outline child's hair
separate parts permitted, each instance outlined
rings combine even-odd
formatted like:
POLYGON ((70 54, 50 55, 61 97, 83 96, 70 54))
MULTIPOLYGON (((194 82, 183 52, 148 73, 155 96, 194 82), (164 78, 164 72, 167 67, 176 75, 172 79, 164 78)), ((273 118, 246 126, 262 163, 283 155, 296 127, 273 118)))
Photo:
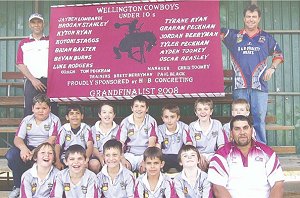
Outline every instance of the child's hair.
POLYGON ((179 109, 178 105, 173 104, 169 104, 165 105, 162 109, 161 114, 162 117, 165 110, 169 110, 170 112, 175 113, 179 116, 180 116, 180 107, 179 109))
POLYGON ((246 110, 249 111, 250 111, 250 106, 249 102, 245 99, 237 99, 233 101, 231 106, 233 109, 234 105, 235 105, 239 104, 244 105, 246 106, 246 110))
POLYGON ((37 103, 46 103, 50 108, 50 101, 49 97, 45 94, 41 94, 41 93, 37 95, 33 98, 33 106, 37 103))
POLYGON ((191 145, 183 145, 180 149, 178 155, 178 161, 181 162, 181 154, 184 152, 186 152, 190 150, 195 151, 197 154, 198 161, 200 158, 200 154, 198 150, 195 146, 191 145))
POLYGON ((213 109, 213 103, 212 99, 208 98, 199 98, 195 101, 194 105, 194 109, 196 112, 197 106, 199 103, 205 105, 207 105, 211 108, 209 109, 213 109))
POLYGON ((144 152, 143 156, 143 160, 146 161, 147 157, 148 158, 152 159, 157 158, 161 161, 163 161, 163 155, 161 149, 160 149, 156 147, 148 147, 144 152))
POLYGON ((72 104, 67 106, 66 115, 68 115, 72 110, 77 111, 79 111, 82 115, 83 113, 81 106, 77 104, 72 104))
POLYGON ((145 106, 148 107, 149 106, 148 101, 148 100, 145 96, 141 95, 138 95, 134 97, 131 102, 131 106, 133 106, 136 101, 143 102, 147 105, 145 106))
POLYGON ((123 150, 122 147, 123 149, 122 143, 119 141, 115 139, 111 139, 107 141, 103 146, 103 153, 105 153, 105 151, 111 149, 111 148, 118 149, 122 155, 123 150))
POLYGON ((70 154, 78 153, 79 154, 83 156, 84 156, 85 160, 87 158, 86 154, 86 150, 80 145, 74 144, 76 145, 71 145, 66 151, 65 156, 65 160, 67 160, 70 154))
POLYGON ((47 147, 47 146, 51 148, 53 152, 53 157, 54 155, 53 159, 53 163, 57 162, 56 161, 55 154, 55 150, 53 145, 48 142, 45 142, 39 145, 39 146, 34 149, 33 158, 35 161, 37 158, 38 153, 43 147, 47 147))
POLYGON ((247 117, 242 115, 238 115, 234 117, 233 117, 230 122, 230 128, 232 131, 234 122, 239 121, 247 121, 250 127, 253 128, 252 119, 249 117, 247 117))
POLYGON ((107 105, 111 107, 112 107, 113 111, 114 115, 115 114, 115 110, 113 105, 111 104, 113 103, 106 102, 102 103, 99 107, 98 112, 98 114, 100 114, 103 106, 107 105))

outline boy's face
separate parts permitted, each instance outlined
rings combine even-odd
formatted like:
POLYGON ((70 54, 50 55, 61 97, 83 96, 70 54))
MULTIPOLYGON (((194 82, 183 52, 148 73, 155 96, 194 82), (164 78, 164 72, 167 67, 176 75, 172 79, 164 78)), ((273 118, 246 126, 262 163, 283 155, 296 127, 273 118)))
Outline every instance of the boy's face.
POLYGON ((104 151, 104 160, 108 167, 109 168, 114 168, 119 166, 121 161, 122 155, 119 149, 115 148, 109 148, 104 151))
POLYGON ((81 173, 85 171, 87 164, 87 160, 84 156, 79 153, 70 153, 67 159, 65 159, 65 163, 69 168, 70 172, 75 173, 81 173))
POLYGON ((160 172, 164 165, 164 161, 162 161, 158 158, 157 157, 153 158, 148 158, 150 157, 146 158, 146 159, 144 163, 145 163, 145 168, 148 175, 152 176, 156 176, 160 174, 160 172))
POLYGON ((66 114, 66 120, 68 120, 70 122, 71 126, 78 126, 80 125, 83 118, 83 114, 78 110, 74 110, 72 109, 68 114, 67 116, 66 114))
POLYGON ((43 102, 41 103, 38 102, 34 104, 32 108, 32 111, 34 115, 36 120, 41 121, 43 121, 47 119, 48 118, 51 111, 50 107, 48 106, 46 102, 43 102))
POLYGON ((195 111, 196 116, 200 119, 198 120, 205 121, 209 120, 213 112, 213 108, 212 110, 208 104, 206 104, 198 103, 195 111))
POLYGON ((101 107, 101 110, 99 114, 98 114, 100 119, 102 120, 100 121, 106 124, 112 124, 113 122, 113 118, 114 120, 115 114, 113 109, 114 108, 108 105, 105 105, 101 107))
POLYGON ((232 111, 232 116, 234 117, 238 115, 242 115, 248 117, 250 113, 249 110, 248 111, 245 104, 235 104, 234 106, 233 104, 232 111))
POLYGON ((148 112, 148 108, 145 102, 137 101, 136 100, 133 104, 133 107, 132 105, 131 109, 133 113, 133 116, 136 118, 141 118, 141 119, 145 117, 146 113, 148 112))
POLYGON ((50 167, 52 164, 54 160, 54 154, 53 149, 49 146, 44 146, 38 151, 37 156, 37 157, 36 161, 39 166, 48 167, 50 167))
POLYGON ((168 129, 176 129, 177 123, 179 120, 180 116, 175 113, 173 113, 169 110, 167 109, 165 110, 164 111, 162 117, 163 122, 165 123, 168 129))
POLYGON ((187 150, 189 151, 183 151, 180 156, 181 161, 180 164, 181 166, 182 164, 183 168, 192 167, 197 167, 197 165, 199 162, 198 156, 196 152, 192 150, 187 150))

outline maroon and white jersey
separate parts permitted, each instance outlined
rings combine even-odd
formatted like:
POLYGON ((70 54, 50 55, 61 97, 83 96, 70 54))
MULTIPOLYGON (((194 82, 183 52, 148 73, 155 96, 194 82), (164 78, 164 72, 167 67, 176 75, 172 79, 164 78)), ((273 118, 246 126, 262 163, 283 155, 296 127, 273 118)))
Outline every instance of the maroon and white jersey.
POLYGON ((17 55, 16 64, 22 64, 26 65, 31 74, 36 78, 47 77, 48 75, 48 65, 49 43, 49 38, 50 37, 42 35, 44 36, 39 40, 34 39, 31 34, 28 38, 22 39, 20 43, 18 48, 17 55))
POLYGON ((222 125, 220 121, 213 119, 211 119, 211 124, 207 134, 204 133, 199 123, 199 119, 193 122, 189 125, 190 134, 193 141, 193 145, 199 150, 200 154, 203 154, 209 161, 213 155, 218 148, 220 146, 224 144, 225 144, 225 140, 226 136, 222 129, 222 125))
POLYGON ((177 198, 176 192, 174 186, 172 179, 162 173, 160 173, 159 179, 154 191, 151 191, 150 185, 147 178, 147 173, 143 174, 144 175, 139 176, 136 182, 134 193, 134 198, 177 198))
POLYGON ((26 141, 28 146, 31 146, 36 147, 42 143, 46 142, 48 140, 50 136, 57 136, 58 130, 60 128, 61 124, 60 119, 56 116, 54 114, 50 113, 47 119, 43 121, 38 125, 36 124, 35 117, 33 114, 25 117, 20 124, 18 129, 15 135, 26 141))
POLYGON ((91 129, 87 124, 83 123, 81 123, 80 130, 75 134, 72 132, 70 123, 66 123, 60 128, 59 133, 56 140, 56 144, 58 144, 62 147, 63 153, 62 158, 64 158, 64 154, 67 149, 72 145, 74 145, 76 144, 81 146, 86 149, 87 147, 87 142, 89 141, 93 141, 91 129))
POLYGON ((207 173, 206 173, 202 171, 198 167, 197 178, 195 185, 193 186, 189 183, 184 171, 180 172, 174 179, 175 189, 179 198, 202 198, 206 198, 210 197, 211 184, 207 179, 207 173))
POLYGON ((70 176, 70 173, 68 168, 58 172, 54 182, 52 190, 50 194, 50 198, 61 198, 64 196, 68 198, 98 198, 98 193, 97 176, 91 171, 87 169, 86 169, 84 174, 80 181, 76 185, 72 183, 70 176))
POLYGON ((106 134, 103 133, 100 128, 99 125, 101 121, 97 121, 94 126, 93 125, 91 129, 92 131, 93 140, 94 144, 94 147, 98 149, 100 153, 103 153, 103 146, 108 140, 116 138, 119 127, 114 121, 113 124, 113 125, 109 132, 106 134))
POLYGON ((28 198, 30 197, 34 198, 49 197, 50 195, 51 190, 53 186, 54 179, 59 170, 53 166, 51 168, 47 176, 43 179, 38 178, 37 170, 37 166, 35 163, 32 168, 23 173, 21 180, 20 194, 20 198, 28 198))
POLYGON ((238 197, 249 198, 258 197, 265 198, 269 197, 270 189, 274 186, 275 182, 284 180, 284 176, 282 170, 279 160, 274 151, 266 145, 253 140, 252 145, 246 158, 235 144, 234 142, 230 142, 219 149, 211 160, 208 172, 208 179, 211 183, 223 186, 227 189, 233 198, 240 198, 238 197))
POLYGON ((126 147, 126 152, 132 153, 136 155, 142 155, 148 146, 149 140, 150 137, 155 136, 156 138, 157 127, 157 123, 155 119, 151 116, 147 114, 146 115, 144 120, 143 123, 140 128, 137 128, 133 120, 133 114, 131 114, 131 115, 127 117, 121 122, 120 127, 120 134, 117 135, 117 139, 121 140, 120 141, 125 143, 126 147))
POLYGON ((178 154, 179 151, 183 144, 185 144, 190 141, 191 142, 192 142, 189 132, 188 125, 178 120, 176 130, 175 132, 169 132, 166 125, 164 124, 158 126, 157 139, 158 137, 158 143, 162 145, 161 147, 164 154, 178 154))
POLYGON ((106 198, 133 198, 134 193, 134 189, 135 179, 133 173, 129 170, 125 168, 120 163, 120 169, 118 174, 114 180, 112 180, 108 173, 107 166, 108 165, 104 165, 101 171, 97 176, 98 180, 99 191, 99 195, 106 198))

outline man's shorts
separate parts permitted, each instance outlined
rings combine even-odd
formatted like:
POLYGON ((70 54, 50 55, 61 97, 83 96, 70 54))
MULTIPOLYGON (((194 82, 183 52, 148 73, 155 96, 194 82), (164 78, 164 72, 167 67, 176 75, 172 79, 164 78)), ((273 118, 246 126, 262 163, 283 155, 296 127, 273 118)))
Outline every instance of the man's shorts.
POLYGON ((124 156, 125 157, 127 161, 129 161, 132 167, 132 171, 139 171, 139 168, 143 160, 143 155, 137 155, 130 153, 125 153, 124 156))

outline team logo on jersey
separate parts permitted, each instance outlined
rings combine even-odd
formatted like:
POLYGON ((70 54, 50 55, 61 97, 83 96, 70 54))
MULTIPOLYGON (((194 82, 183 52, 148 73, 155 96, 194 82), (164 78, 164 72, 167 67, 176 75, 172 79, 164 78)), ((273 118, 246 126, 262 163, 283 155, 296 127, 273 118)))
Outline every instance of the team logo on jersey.
MULTIPOLYGON (((162 195, 166 194, 165 193, 165 189, 167 188, 163 188, 160 190, 160 194, 162 195)), ((165 196, 163 196, 163 197, 164 197, 165 196)))
POLYGON ((26 130, 31 130, 32 128, 32 124, 27 124, 26 126, 26 130))
POLYGON ((96 134, 96 141, 99 141, 100 139, 100 134, 96 134))
POLYGON ((87 187, 85 186, 81 186, 81 189, 84 195, 85 194, 87 193, 87 187))
POLYGON ((213 131, 212 134, 213 138, 217 137, 218 136, 218 132, 217 131, 213 131))
POLYGON ((127 133, 128 136, 130 136, 134 135, 134 129, 129 129, 127 133))
POLYGON ((52 183, 48 183, 48 188, 52 188, 53 186, 53 184, 52 183))
POLYGON ((148 191, 146 191, 144 190, 143 196, 144 198, 148 198, 149 196, 149 195, 148 191))
POLYGON ((243 39, 243 35, 241 34, 237 34, 237 43, 243 42, 242 41, 243 39))
POLYGON ((31 190, 34 194, 36 192, 37 184, 35 183, 34 182, 31 186, 31 190))
POLYGON ((84 135, 83 132, 80 136, 81 141, 84 141, 84 135))
POLYGON ((64 191, 70 191, 70 183, 64 183, 64 191))
POLYGON ((167 145, 169 143, 169 139, 167 138, 165 138, 164 141, 164 145, 167 145))
POLYGON ((198 189, 199 192, 202 193, 203 193, 203 186, 199 186, 198 189))
POLYGON ((260 36, 259 40, 258 41, 258 42, 263 43, 264 43, 266 39, 265 36, 260 36))
POLYGON ((181 138, 178 136, 177 139, 177 143, 180 143, 181 138))
POLYGON ((102 188, 101 186, 102 191, 107 191, 108 189, 108 183, 103 183, 102 188))
POLYGON ((195 133, 195 139, 199 141, 201 138, 201 134, 199 133, 195 133))
POLYGON ((188 194, 188 188, 186 187, 184 187, 183 192, 184 194, 188 194))
POLYGON ((44 125, 44 129, 47 131, 51 130, 50 129, 50 125, 44 125))
POLYGON ((144 128, 144 131, 147 135, 149 130, 148 128, 144 128))
POLYGON ((72 135, 68 134, 66 136, 66 141, 71 141, 71 136, 72 135))
POLYGON ((122 190, 125 190, 126 188, 126 183, 124 182, 120 182, 120 186, 122 190))
POLYGON ((263 158, 259 156, 258 155, 255 159, 255 161, 258 161, 263 162, 263 158))

